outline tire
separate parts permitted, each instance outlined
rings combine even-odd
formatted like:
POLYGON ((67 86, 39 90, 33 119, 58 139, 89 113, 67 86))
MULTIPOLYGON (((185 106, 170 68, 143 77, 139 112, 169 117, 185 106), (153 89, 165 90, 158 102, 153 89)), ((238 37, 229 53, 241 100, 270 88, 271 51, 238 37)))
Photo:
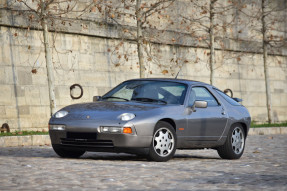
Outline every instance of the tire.
POLYGON ((243 127, 239 124, 234 124, 230 129, 226 140, 224 144, 216 149, 219 155, 222 159, 239 159, 242 155, 244 151, 245 145, 246 136, 243 127))
POLYGON ((164 162, 169 160, 174 156, 176 149, 177 137, 174 129, 173 126, 166 122, 161 121, 156 124, 153 135, 153 138, 150 147, 148 157, 148 159, 153 161, 160 162, 164 162))
POLYGON ((63 158, 78 158, 84 154, 85 152, 86 151, 78 150, 73 150, 65 149, 55 145, 52 145, 53 149, 56 153, 58 155, 63 158))

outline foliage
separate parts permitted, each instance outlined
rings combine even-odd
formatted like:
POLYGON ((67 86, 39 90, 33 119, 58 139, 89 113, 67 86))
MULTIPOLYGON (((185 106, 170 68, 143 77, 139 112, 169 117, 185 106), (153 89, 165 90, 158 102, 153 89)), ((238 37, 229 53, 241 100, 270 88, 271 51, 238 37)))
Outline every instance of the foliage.
POLYGON ((287 120, 286 122, 278 123, 271 123, 271 124, 269 123, 257 124, 254 122, 251 123, 251 128, 255 128, 270 127, 287 127, 287 120))
POLYGON ((34 135, 48 135, 48 132, 44 131, 14 131, 16 132, 5 133, 7 132, 3 133, 0 133, 0 137, 3 136, 19 136, 34 135))

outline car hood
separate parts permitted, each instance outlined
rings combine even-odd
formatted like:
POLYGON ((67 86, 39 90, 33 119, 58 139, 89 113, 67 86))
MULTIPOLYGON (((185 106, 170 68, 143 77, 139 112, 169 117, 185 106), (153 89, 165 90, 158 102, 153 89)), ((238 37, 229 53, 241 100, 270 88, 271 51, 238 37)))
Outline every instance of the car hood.
POLYGON ((73 120, 82 119, 89 120, 98 119, 96 120, 103 119, 110 119, 108 120, 116 119, 123 113, 133 113, 136 115, 145 112, 167 106, 163 104, 155 104, 136 102, 118 102, 98 101, 100 102, 95 102, 78 104, 70 105, 60 110, 63 110, 68 111, 68 115, 60 119, 70 120, 69 119, 73 120))

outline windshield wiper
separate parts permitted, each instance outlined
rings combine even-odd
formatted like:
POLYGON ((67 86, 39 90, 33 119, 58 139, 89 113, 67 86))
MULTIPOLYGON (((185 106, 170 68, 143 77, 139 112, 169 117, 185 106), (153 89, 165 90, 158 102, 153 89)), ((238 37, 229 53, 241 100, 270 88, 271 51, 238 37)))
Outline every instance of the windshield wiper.
POLYGON ((139 97, 131 99, 132 100, 146 102, 161 102, 165 104, 167 104, 167 102, 163 100, 156 99, 150 98, 139 97))
POLYGON ((102 97, 102 99, 107 99, 111 98, 120 99, 127 101, 131 101, 129 100, 124 98, 118 97, 110 96, 108 97, 102 97))

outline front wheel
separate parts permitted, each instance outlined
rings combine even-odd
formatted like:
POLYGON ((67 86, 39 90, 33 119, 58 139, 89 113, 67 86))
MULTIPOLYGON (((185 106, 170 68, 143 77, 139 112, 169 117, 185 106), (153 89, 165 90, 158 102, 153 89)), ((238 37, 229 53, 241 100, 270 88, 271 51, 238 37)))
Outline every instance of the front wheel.
POLYGON ((154 131, 152 142, 150 146, 149 152, 148 159, 159 162, 164 162, 169 160, 173 157, 176 150, 177 137, 174 129, 170 124, 166 122, 161 121, 157 123, 157 124, 154 131))
POLYGON ((217 148, 218 153, 221 158, 224 159, 239 159, 242 155, 244 151, 245 145, 245 140, 246 138, 245 133, 243 128, 240 124, 236 124, 231 127, 229 132, 227 138, 226 142, 221 146, 217 148))
POLYGON ((58 155, 61 157, 66 158, 78 158, 84 154, 85 152, 86 151, 76 150, 65 149, 60 147, 56 145, 52 145, 53 149, 56 153, 58 155))

